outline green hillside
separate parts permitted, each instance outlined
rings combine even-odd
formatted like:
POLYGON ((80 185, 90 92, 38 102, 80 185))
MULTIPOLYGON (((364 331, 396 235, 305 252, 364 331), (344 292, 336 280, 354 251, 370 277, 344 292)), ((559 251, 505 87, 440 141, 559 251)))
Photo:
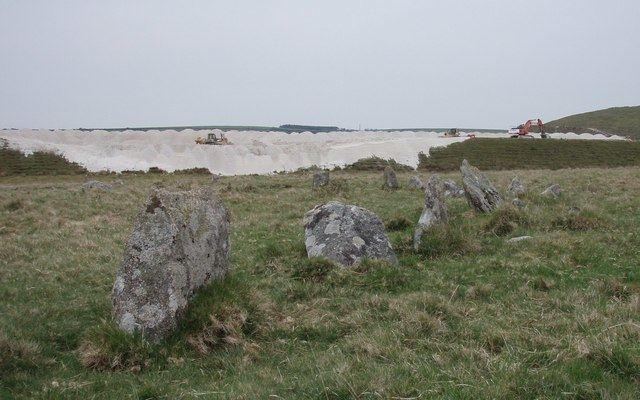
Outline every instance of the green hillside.
POLYGON ((464 158, 472 164, 483 170, 540 169, 549 169, 634 166, 640 165, 640 143, 636 142, 613 140, 588 140, 528 139, 500 139, 476 138, 452 144, 448 146, 431 148, 428 157, 424 153, 419 154, 419 169, 438 171, 457 170, 464 158))
POLYGON ((546 123, 547 131, 567 132, 571 131, 576 132, 601 132, 611 134, 625 135, 636 139, 640 139, 640 106, 632 106, 628 107, 617 107, 569 116, 546 123))

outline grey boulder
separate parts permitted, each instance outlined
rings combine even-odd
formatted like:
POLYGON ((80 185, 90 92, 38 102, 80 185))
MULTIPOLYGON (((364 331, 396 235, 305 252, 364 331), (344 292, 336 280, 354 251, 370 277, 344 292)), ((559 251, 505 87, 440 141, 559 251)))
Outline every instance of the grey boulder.
POLYGON ((113 186, 109 184, 94 180, 93 180, 85 182, 82 186, 82 191, 84 192, 94 190, 102 191, 106 191, 107 192, 112 190, 113 186))
POLYGON ((444 196, 448 198, 460 198, 465 196, 464 191, 464 189, 459 186, 458 185, 455 181, 451 180, 446 180, 443 182, 444 192, 444 196))
POLYGON ((305 244, 308 257, 322 257, 346 267, 359 263, 362 259, 372 259, 383 260, 393 264, 397 264, 397 259, 385 232, 383 223, 375 214, 363 208, 334 201, 319 205, 306 213, 303 219, 305 234, 305 244))
POLYGON ((390 166, 386 166, 384 170, 383 176, 384 180, 384 187, 388 189, 396 189, 399 187, 395 171, 390 166))
POLYGON ((434 225, 448 222, 448 212, 444 196, 444 185, 440 178, 436 175, 432 175, 426 185, 425 190, 424 207, 414 234, 414 247, 415 249, 419 248, 421 238, 425 231, 434 225))
POLYGON ((313 188, 317 188, 325 186, 329 183, 329 171, 325 170, 320 170, 315 172, 314 171, 313 180, 313 188))
POLYGON ((514 198, 512 201, 512 205, 519 209, 521 209, 525 207, 527 205, 519 198, 514 198))
POLYGON ((556 199, 560 197, 562 191, 561 190, 560 186, 557 184, 553 184, 546 189, 540 194, 543 196, 550 197, 556 199))
POLYGON ((470 165, 467 160, 463 160, 460 170, 462 175, 465 195, 470 206, 479 212, 487 213, 491 212, 501 204, 502 198, 489 179, 476 168, 470 165))
POLYGON ((422 181, 419 176, 415 175, 411 177, 408 184, 408 187, 414 189, 423 189, 424 185, 422 181))
POLYGON ((151 192, 143 208, 138 214, 133 231, 127 242, 122 263, 117 273, 112 292, 112 314, 119 327, 126 332, 140 331, 146 337, 156 342, 168 336, 176 329, 179 319, 184 313, 190 299, 200 287, 214 280, 224 277, 228 270, 229 240, 229 214, 219 198, 215 194, 212 188, 204 188, 192 191, 172 192, 156 189, 151 192))
POLYGON ((506 190, 508 194, 518 197, 522 196, 526 193, 525 188, 521 181, 517 178, 519 177, 514 177, 508 185, 506 190))

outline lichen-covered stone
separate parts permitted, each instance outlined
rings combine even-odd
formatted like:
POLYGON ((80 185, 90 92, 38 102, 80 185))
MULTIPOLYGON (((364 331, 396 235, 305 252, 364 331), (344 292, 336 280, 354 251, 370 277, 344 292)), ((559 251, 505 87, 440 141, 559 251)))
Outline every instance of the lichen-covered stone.
POLYGON ((414 248, 419 248, 420 243, 422 236, 427 229, 434 225, 448 222, 448 212, 444 197, 444 185, 441 179, 436 175, 432 175, 428 181, 425 187, 424 209, 423 210, 414 233, 414 248))
POLYGON ((329 171, 327 170, 318 170, 320 171, 315 171, 313 177, 313 188, 317 188, 325 186, 329 183, 329 171))
POLYGON ((383 176, 384 180, 384 187, 388 189, 396 189, 399 187, 398 182, 395 171, 394 171, 392 167, 388 166, 386 166, 384 170, 383 176))
POLYGON ((560 185, 556 184, 553 184, 546 189, 540 194, 543 196, 550 197, 556 199, 560 197, 562 191, 560 185))
POLYGON ((517 178, 519 177, 514 177, 509 184, 506 189, 507 193, 517 197, 523 196, 526 193, 525 188, 521 181, 517 178))
POLYGON ((411 177, 408 184, 408 187, 414 189, 423 189, 424 187, 424 185, 422 181, 419 176, 415 175, 411 177))
POLYGON ((398 262, 384 229, 384 225, 376 215, 366 209, 352 205, 347 205, 333 201, 328 203, 317 206, 305 214, 303 221, 305 232, 305 244, 308 257, 323 257, 346 267, 356 264, 363 259, 373 259, 384 260, 393 264, 398 262))
POLYGON ((224 276, 228 269, 229 237, 229 213, 210 187, 197 190, 182 192, 170 192, 156 189, 151 192, 143 208, 138 214, 133 231, 127 243, 122 263, 117 273, 112 292, 113 317, 120 328, 127 332, 141 331, 146 338, 157 341, 168 336, 175 329, 191 298, 199 287, 224 276))
POLYGON ((479 212, 487 213, 492 211, 501 204, 502 198, 489 179, 476 168, 470 165, 467 160, 463 160, 460 170, 462 175, 465 195, 470 206, 479 212))
POLYGON ((527 205, 519 198, 514 198, 512 201, 512 205, 519 209, 521 209, 525 207, 527 205))
POLYGON ((464 191, 464 189, 459 186, 458 185, 455 181, 451 180, 446 180, 443 182, 444 190, 444 196, 447 198, 461 198, 465 196, 464 191))

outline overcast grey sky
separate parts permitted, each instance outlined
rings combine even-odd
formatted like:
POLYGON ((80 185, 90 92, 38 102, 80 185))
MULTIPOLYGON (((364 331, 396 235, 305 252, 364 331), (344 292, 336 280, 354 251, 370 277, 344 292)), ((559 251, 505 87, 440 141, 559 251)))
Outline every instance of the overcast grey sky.
POLYGON ((322 124, 349 127, 505 127, 534 116, 549 120, 569 114, 614 106, 640 104, 640 0, 605 0, 349 1, 263 1, 52 1, 0 0, 0 127, 106 127, 229 124, 278 125, 284 123, 322 124))

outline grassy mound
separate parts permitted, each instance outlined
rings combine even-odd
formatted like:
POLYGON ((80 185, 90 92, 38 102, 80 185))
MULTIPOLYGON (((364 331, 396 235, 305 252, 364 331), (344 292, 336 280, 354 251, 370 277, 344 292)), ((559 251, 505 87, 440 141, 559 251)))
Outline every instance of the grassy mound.
POLYGON ((388 166, 392 167, 395 171, 410 171, 414 169, 409 166, 399 163, 392 159, 384 159, 374 156, 362 159, 361 159, 352 164, 345 166, 345 170, 364 171, 382 171, 388 166))
POLYGON ((419 155, 419 169, 437 171, 458 170, 463 159, 467 159, 471 164, 483 170, 536 169, 551 169, 601 167, 635 166, 640 165, 640 143, 623 141, 583 140, 498 139, 486 138, 476 138, 452 144, 446 147, 431 148, 428 157, 424 154, 419 155))
POLYGON ((584 113, 569 116, 545 123, 548 132, 574 132, 579 133, 586 132, 616 134, 626 135, 635 139, 640 139, 640 106, 635 106, 631 107, 616 107, 584 113))

